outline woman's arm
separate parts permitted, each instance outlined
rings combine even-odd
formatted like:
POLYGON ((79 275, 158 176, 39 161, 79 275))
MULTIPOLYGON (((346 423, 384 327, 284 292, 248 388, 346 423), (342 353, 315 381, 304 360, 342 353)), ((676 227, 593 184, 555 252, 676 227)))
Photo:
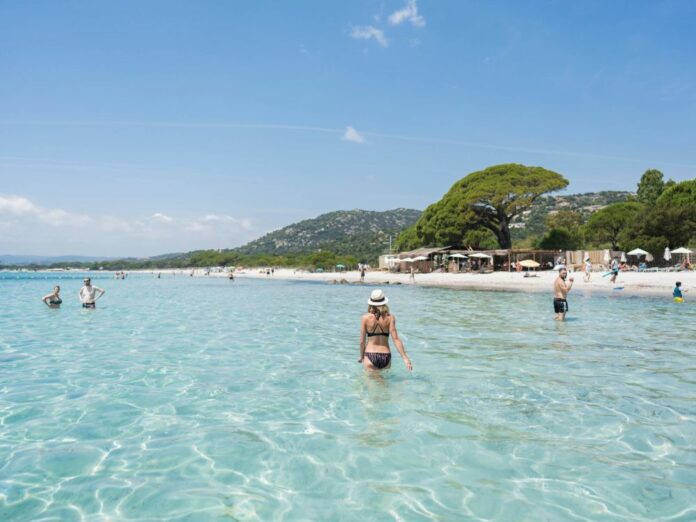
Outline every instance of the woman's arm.
POLYGON ((360 356, 358 362, 361 363, 363 362, 366 346, 366 322, 364 316, 361 320, 360 337, 360 356))
POLYGON ((49 300, 54 296, 53 292, 52 294, 49 294, 43 297, 42 300, 48 307, 49 304, 49 300))
POLYGON ((396 324, 396 317, 392 315, 390 323, 390 334, 408 370, 412 372, 412 364, 410 360, 405 351, 404 346, 398 335, 396 324))

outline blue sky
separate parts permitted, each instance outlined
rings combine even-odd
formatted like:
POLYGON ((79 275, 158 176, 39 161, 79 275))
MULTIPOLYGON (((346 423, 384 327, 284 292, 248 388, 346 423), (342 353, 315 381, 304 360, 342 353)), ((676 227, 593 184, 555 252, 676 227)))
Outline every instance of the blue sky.
POLYGON ((425 0, 252 2, 141 0, 114 2, 64 1, 0 2, 0 253, 33 254, 147 255, 200 248, 233 247, 286 224, 336 209, 423 208, 441 197, 459 177, 504 161, 540 165, 564 174, 571 182, 568 192, 633 189, 643 170, 657 167, 676 181, 696 177, 696 41, 693 37, 696 1, 555 1, 501 2, 425 0))

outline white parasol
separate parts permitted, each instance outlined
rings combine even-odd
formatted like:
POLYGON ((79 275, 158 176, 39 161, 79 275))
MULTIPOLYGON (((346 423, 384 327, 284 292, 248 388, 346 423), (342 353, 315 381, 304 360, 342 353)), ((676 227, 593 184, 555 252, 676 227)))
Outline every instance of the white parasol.
POLYGON ((671 260, 671 253, 669 247, 666 247, 664 251, 663 256, 664 260, 668 261, 671 260))
POLYGON ((607 248, 604 252, 604 254, 603 259, 604 263, 609 263, 611 260, 611 255, 609 250, 607 248))
POLYGON ((672 254, 680 254, 685 256, 688 261, 690 259, 690 255, 691 253, 692 255, 693 251, 687 248, 683 247, 680 247, 672 251, 672 254))
POLYGON ((474 253, 469 255, 469 257, 476 258, 484 259, 485 258, 491 258, 491 256, 484 253, 474 253))
POLYGON ((451 258, 466 259, 467 257, 468 256, 458 253, 456 253, 449 256, 451 258))
POLYGON ((621 258, 620 258, 623 263, 627 262, 626 253, 622 252, 621 254, 621 258))
POLYGON ((646 251, 639 248, 635 248, 637 249, 632 250, 627 253, 627 255, 640 256, 647 255, 650 253, 646 251))
POLYGON ((419 256, 415 258, 414 257, 414 261, 427 261, 429 258, 426 256, 419 256))

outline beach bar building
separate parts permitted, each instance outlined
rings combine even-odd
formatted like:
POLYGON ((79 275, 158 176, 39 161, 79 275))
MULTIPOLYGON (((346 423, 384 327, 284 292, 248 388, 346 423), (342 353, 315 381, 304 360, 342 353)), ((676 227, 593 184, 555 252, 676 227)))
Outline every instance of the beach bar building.
POLYGON ((557 259, 563 255, 560 251, 546 250, 518 249, 492 249, 488 250, 451 250, 448 254, 448 271, 452 272, 465 271, 477 271, 481 272, 498 271, 513 271, 518 263, 525 260, 531 260, 539 263, 540 268, 550 268, 554 266, 557 259), (459 256, 467 256, 465 260, 459 256))
POLYGON ((452 247, 440 247, 438 248, 421 248, 406 252, 400 252, 392 262, 393 266, 390 269, 401 272, 410 272, 412 267, 421 273, 431 272, 444 266, 447 253, 452 247))
POLYGON ((409 272, 412 267, 422 274, 438 270, 450 272, 465 272, 514 271, 520 262, 530 260, 539 263, 539 269, 552 269, 561 262, 572 270, 581 270, 587 256, 595 267, 608 267, 608 258, 621 257, 622 252, 617 252, 604 250, 584 251, 572 251, 525 249, 506 249, 466 250, 448 246, 440 247, 421 248, 414 250, 380 257, 380 268, 401 272, 409 272))

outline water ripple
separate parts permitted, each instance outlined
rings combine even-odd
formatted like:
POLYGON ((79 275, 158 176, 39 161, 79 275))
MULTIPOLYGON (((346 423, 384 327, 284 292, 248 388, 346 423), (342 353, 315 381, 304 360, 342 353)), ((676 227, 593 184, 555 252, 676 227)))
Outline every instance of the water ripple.
POLYGON ((75 301, 80 275, 54 274, 66 297, 61 309, 47 309, 39 300, 55 282, 42 275, 0 276, 0 520, 568 520, 688 520, 696 517, 696 404, 695 307, 648 299, 572 296, 570 322, 553 322, 549 296, 395 287, 386 289, 416 371, 409 376, 395 351, 393 369, 379 376, 365 375, 357 362, 357 321, 365 307, 366 291, 362 288, 285 282, 133 276, 124 281, 99 280, 108 291, 97 311, 83 311, 75 301))

